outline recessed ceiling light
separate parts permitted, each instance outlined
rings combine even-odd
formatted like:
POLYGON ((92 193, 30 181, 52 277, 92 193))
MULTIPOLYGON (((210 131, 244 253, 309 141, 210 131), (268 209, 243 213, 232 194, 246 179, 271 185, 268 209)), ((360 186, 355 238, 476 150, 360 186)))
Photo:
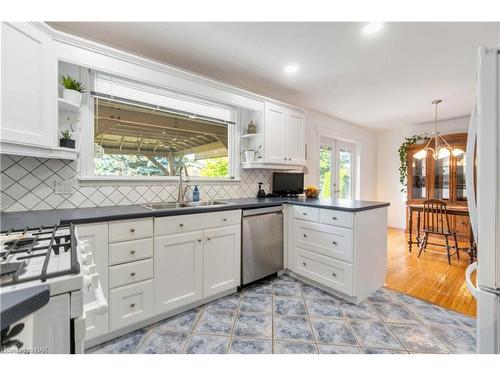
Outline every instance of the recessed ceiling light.
POLYGON ((284 67, 284 72, 289 73, 294 73, 298 71, 298 66, 295 64, 289 64, 284 67))
POLYGON ((363 27, 362 32, 365 34, 371 34, 375 33, 379 31, 383 28, 383 23, 379 22, 372 22, 363 27))

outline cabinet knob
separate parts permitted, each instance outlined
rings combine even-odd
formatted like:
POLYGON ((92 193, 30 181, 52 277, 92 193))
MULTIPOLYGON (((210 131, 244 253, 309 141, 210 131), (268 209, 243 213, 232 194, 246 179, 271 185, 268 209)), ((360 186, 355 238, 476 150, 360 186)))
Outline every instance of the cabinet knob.
POLYGON ((203 240, 199 239, 198 238, 197 242, 201 242, 203 240))
POLYGON ((332 241, 333 246, 334 245, 337 245, 337 242, 336 241, 332 241))
POLYGON ((336 273, 332 273, 333 278, 334 277, 337 277, 336 273))
POLYGON ((137 252, 135 250, 131 250, 130 253, 132 255, 133 255, 137 252))
POLYGON ((307 266, 307 263, 306 262, 302 262, 303 266, 307 266))
POLYGON ((302 212, 303 215, 306 216, 307 216, 307 213, 306 212, 302 212))
POLYGON ((133 233, 135 232, 135 228, 130 228, 130 232, 133 233))
POLYGON ((208 236, 207 241, 210 241, 212 239, 209 237, 208 236))
POLYGON ((332 217, 332 220, 338 220, 337 217, 332 217))
POLYGON ((183 227, 185 225, 181 223, 180 225, 179 223, 179 227, 183 227))
POLYGON ((227 222, 227 218, 223 218, 223 221, 226 222, 227 222))
POLYGON ((303 236, 305 238, 307 238, 307 234, 304 233, 303 236))
POLYGON ((130 275, 132 277, 133 277, 137 274, 135 272, 131 272, 130 275))
POLYGON ((288 158, 289 161, 291 161, 291 158, 288 158))
POLYGON ((135 306, 135 303, 131 303, 130 306, 132 308, 136 307, 135 306))
POLYGON ((287 158, 287 157, 285 157, 284 159, 286 162, 287 158))

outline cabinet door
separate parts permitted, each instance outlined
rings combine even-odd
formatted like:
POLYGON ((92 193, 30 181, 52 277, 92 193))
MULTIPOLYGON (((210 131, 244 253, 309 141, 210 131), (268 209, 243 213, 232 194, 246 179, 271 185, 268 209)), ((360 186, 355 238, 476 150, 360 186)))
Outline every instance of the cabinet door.
MULTIPOLYGON (((101 285, 105 298, 109 301, 108 294, 108 223, 78 225, 76 228, 78 239, 80 241, 86 241, 92 253, 99 277, 99 281, 101 285)), ((105 334, 109 332, 108 317, 108 312, 101 314, 88 314, 86 320, 86 340, 105 334)), ((84 293, 85 303, 91 302, 95 297, 92 293, 84 293)))
POLYGON ((208 297, 216 294, 225 291, 235 288, 240 285, 240 267, 241 227, 239 225, 207 230, 204 232, 205 242, 203 257, 203 281, 204 297, 208 297))
POLYGON ((303 114, 289 111, 287 115, 287 154, 289 163, 297 165, 305 164, 305 141, 304 137, 305 129, 305 117, 303 114))
POLYGON ((1 105, 2 109, 1 120, 1 141, 19 144, 29 144, 38 146, 51 147, 56 145, 57 119, 57 61, 53 52, 52 41, 49 37, 28 23, 9 23, 1 22, 1 105))
POLYGON ((203 243, 203 231, 197 231, 184 234, 169 235, 155 238, 154 245, 154 293, 155 313, 162 313, 193 302, 202 298, 203 289, 202 285, 203 243))
POLYGON ((285 108, 266 103, 265 112, 265 142, 264 140, 265 145, 264 156, 265 162, 270 163, 288 164, 286 129, 287 113, 285 108))

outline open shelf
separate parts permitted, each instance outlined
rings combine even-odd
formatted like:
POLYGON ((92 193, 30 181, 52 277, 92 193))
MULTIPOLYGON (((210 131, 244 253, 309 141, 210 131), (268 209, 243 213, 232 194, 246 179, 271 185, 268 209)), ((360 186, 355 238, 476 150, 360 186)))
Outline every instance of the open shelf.
POLYGON ((262 136, 262 133, 256 133, 254 134, 246 134, 241 136, 241 138, 254 138, 262 136))
POLYGON ((65 111, 77 113, 80 111, 80 106, 77 106, 61 98, 58 98, 58 108, 65 111))

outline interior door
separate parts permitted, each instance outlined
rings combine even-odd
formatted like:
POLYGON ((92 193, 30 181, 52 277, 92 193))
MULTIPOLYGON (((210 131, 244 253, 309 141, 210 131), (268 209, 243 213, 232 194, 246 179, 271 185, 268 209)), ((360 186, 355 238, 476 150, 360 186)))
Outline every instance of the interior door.
POLYGON ((354 199, 355 171, 356 149, 353 143, 338 140, 326 137, 321 137, 320 146, 320 186, 322 198, 345 199, 354 199))
POLYGON ((270 163, 288 164, 286 132, 286 124, 287 120, 286 115, 286 110, 283 108, 272 104, 266 103, 265 112, 265 141, 264 139, 265 147, 264 154, 265 162, 270 163))
POLYGON ((240 285, 240 260, 241 238, 241 229, 239 225, 231 226, 205 230, 204 234, 205 240, 205 244, 203 252, 203 294, 204 298, 235 288, 240 285))
POLYGON ((169 235, 155 238, 154 247, 154 286, 155 313, 165 312, 198 300, 202 298, 203 281, 202 277, 203 271, 203 231, 197 231, 184 234, 169 235))

